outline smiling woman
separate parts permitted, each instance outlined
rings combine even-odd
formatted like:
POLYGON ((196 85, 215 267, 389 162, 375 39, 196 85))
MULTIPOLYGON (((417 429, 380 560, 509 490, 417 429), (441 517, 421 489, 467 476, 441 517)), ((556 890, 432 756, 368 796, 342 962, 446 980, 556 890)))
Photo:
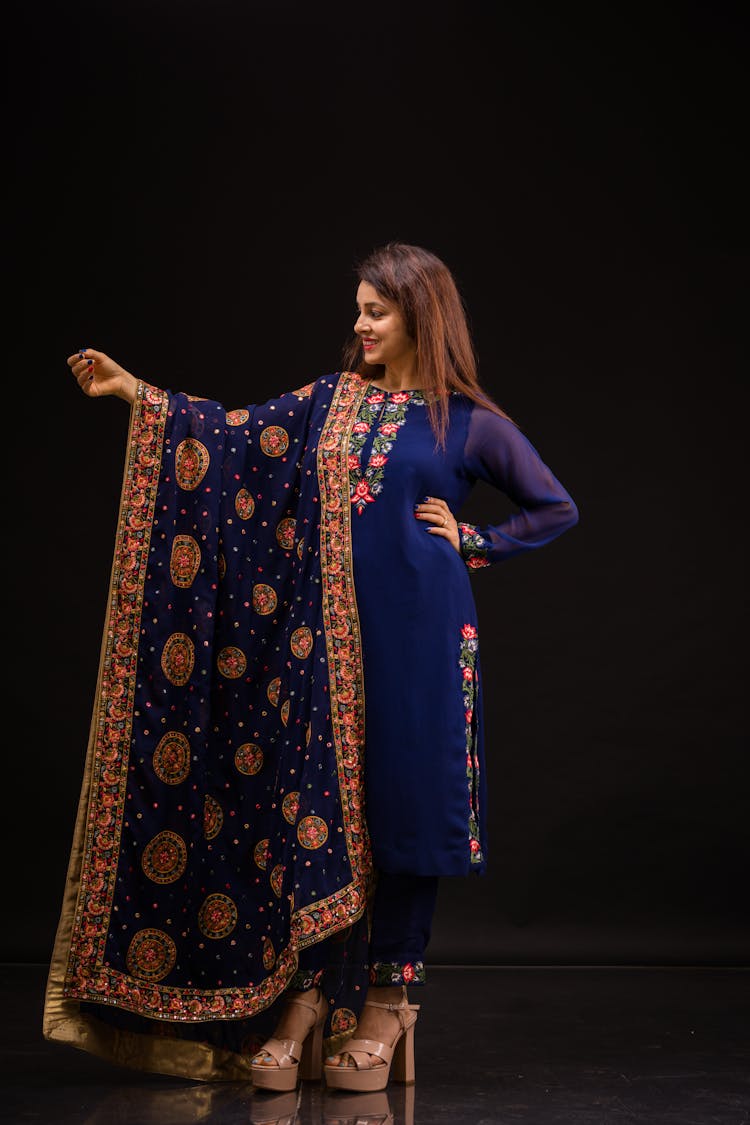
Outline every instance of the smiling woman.
POLYGON ((415 1006, 406 987, 426 984, 425 958, 440 877, 485 873, 488 857, 480 633, 471 584, 472 572, 547 544, 578 521, 575 504, 526 437, 480 387, 460 295, 446 264, 421 247, 392 242, 360 264, 356 323, 343 368, 268 402, 229 409, 208 398, 157 388, 90 347, 67 358, 85 396, 116 395, 130 403, 131 417, 108 617, 79 814, 45 1003, 44 1035, 147 1069, 205 1079, 251 1077, 256 1085, 281 1091, 322 1072, 330 1087, 379 1090, 393 1077, 413 1081, 415 1006), (457 513, 478 480, 490 483, 515 503, 518 512, 495 526, 457 522, 457 513), (256 1020, 279 998, 283 1007, 269 1037, 256 1020))

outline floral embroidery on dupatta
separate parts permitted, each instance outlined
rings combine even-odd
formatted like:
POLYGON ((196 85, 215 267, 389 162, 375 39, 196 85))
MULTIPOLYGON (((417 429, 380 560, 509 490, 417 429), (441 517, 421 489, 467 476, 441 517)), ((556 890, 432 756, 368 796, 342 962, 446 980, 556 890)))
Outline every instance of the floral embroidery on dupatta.
POLYGON ((372 869, 370 843, 361 800, 364 789, 364 687, 361 641, 354 583, 350 512, 345 500, 349 451, 347 439, 363 388, 358 376, 344 371, 336 388, 318 446, 318 472, 321 500, 320 555, 324 594, 322 604, 330 673, 331 720, 335 740, 342 808, 349 856, 355 885, 363 894, 372 869))
POLYGON ((479 833, 479 761, 476 742, 476 726, 474 719, 478 687, 478 676, 476 665, 478 646, 478 635, 476 627, 466 623, 461 630, 461 641, 459 663, 462 675, 462 683, 466 736, 466 773, 469 796, 469 809, 468 834, 470 853, 471 865, 483 863, 479 833))
POLYGON ((400 429, 405 422, 409 405, 425 405, 425 400, 420 390, 389 392, 374 388, 364 395, 350 438, 348 459, 351 503, 359 516, 363 513, 367 504, 372 503, 382 491, 385 468, 400 429), (363 469, 361 463, 362 450, 375 423, 377 428, 367 465, 363 469))

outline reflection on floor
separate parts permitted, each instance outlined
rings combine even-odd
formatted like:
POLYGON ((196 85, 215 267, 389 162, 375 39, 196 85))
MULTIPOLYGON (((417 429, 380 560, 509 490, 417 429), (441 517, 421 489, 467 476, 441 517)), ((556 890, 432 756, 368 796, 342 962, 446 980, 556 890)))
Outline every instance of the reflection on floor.
POLYGON ((416 1033, 416 1086, 392 1085, 379 1095, 351 1095, 328 1090, 320 1083, 304 1083, 290 1096, 256 1092, 246 1083, 200 1084, 121 1069, 77 1050, 42 1040, 40 1028, 46 965, 0 965, 4 1014, 2 1025, 3 1090, 0 1115, 8 1125, 42 1122, 46 1125, 342 1125, 618 1125, 746 1125, 750 1120, 750 970, 739 968, 473 968, 429 966, 427 987, 409 992, 422 1006, 416 1033))

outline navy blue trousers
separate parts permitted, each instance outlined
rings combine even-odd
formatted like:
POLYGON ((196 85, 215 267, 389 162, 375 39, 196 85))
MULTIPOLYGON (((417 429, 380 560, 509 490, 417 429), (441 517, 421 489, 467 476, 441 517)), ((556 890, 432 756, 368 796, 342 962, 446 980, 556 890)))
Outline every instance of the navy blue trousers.
MULTIPOLYGON (((430 937, 436 901, 439 877, 396 874, 378 871, 372 904, 369 952, 369 982, 373 986, 406 985, 420 985, 426 982, 424 956, 430 937)), ((297 970, 289 986, 294 989, 307 989, 318 983, 330 957, 330 938, 300 950, 297 970)))

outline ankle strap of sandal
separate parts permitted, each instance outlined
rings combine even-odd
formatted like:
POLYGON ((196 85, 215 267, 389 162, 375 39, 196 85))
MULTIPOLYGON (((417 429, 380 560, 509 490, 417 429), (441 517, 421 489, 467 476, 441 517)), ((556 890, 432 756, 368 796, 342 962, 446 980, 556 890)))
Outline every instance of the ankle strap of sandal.
POLYGON ((397 1003, 387 1003, 379 1002, 367 999, 365 1002, 366 1005, 391 1010, 409 1010, 416 1011, 420 1009, 420 1004, 411 1004, 407 1002, 406 997, 397 1003))
POLYGON ((287 995, 285 998, 285 1003, 298 1005, 307 1008, 317 1014, 319 1009, 321 998, 319 986, 314 988, 316 1000, 312 1001, 303 995, 295 996, 287 995))

